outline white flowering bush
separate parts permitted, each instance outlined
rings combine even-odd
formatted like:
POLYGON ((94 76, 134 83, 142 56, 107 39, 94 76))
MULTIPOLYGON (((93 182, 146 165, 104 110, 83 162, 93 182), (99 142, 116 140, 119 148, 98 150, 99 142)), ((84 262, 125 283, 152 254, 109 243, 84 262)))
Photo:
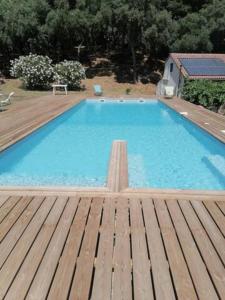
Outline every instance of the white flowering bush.
POLYGON ((80 89, 81 85, 81 80, 86 78, 85 73, 85 71, 83 67, 79 62, 75 61, 71 61, 63 60, 65 61, 59 63, 54 66, 54 79, 61 84, 67 84, 69 89, 80 89))
POLYGON ((11 76, 21 79, 27 89, 44 89, 49 88, 50 84, 53 80, 54 74, 54 69, 52 65, 52 61, 49 57, 40 55, 31 54, 27 56, 21 56, 17 59, 11 61, 11 67, 10 72, 11 76))

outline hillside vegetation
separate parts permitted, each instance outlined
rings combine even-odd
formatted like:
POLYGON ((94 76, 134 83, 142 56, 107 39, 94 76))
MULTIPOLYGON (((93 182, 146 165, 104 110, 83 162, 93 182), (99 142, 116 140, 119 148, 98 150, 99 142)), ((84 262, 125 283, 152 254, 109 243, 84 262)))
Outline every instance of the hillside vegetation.
POLYGON ((194 52, 225 52, 225 0, 104 0, 0 0, 0 69, 7 72, 10 59, 31 53, 47 55, 56 63, 65 59, 75 59, 88 64, 94 56, 110 56, 110 63, 117 66, 124 66, 132 71, 132 80, 136 81, 138 74, 143 66, 159 58, 165 58, 169 51, 194 52))

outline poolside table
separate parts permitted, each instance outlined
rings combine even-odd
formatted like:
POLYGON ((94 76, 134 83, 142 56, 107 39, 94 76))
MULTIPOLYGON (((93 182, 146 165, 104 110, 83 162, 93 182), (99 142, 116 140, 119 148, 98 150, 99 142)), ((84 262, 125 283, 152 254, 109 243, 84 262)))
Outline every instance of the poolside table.
POLYGON ((66 85, 62 84, 54 84, 52 85, 53 89, 53 95, 57 94, 56 93, 57 88, 60 88, 58 89, 63 88, 64 89, 66 96, 68 94, 67 89, 67 85, 65 84, 66 85))

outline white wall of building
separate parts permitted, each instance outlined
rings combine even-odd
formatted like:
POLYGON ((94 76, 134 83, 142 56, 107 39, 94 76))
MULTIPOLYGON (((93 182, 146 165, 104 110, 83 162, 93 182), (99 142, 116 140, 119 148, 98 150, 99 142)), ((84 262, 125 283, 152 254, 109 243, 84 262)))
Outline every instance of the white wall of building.
POLYGON ((159 95, 163 95, 165 90, 165 86, 173 86, 175 95, 179 95, 178 87, 179 83, 179 76, 180 78, 180 88, 182 87, 184 82, 184 78, 182 74, 180 74, 180 71, 176 64, 171 57, 169 57, 165 64, 164 72, 162 80, 158 83, 157 90, 157 92, 159 95))

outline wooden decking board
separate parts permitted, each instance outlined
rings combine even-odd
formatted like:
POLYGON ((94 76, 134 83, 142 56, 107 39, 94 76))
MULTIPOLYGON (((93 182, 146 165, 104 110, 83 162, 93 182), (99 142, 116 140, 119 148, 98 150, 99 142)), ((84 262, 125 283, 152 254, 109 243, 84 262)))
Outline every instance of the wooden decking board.
POLYGON ((65 247, 61 256, 59 262, 51 287, 48 297, 48 299, 56 300, 60 300, 67 299, 77 260, 78 253, 82 239, 91 202, 91 198, 85 198, 80 201, 76 215, 72 224, 70 230, 66 243, 65 247))
POLYGON ((0 209, 5 202, 6 202, 9 197, 5 195, 1 195, 3 196, 0 196, 0 209))
POLYGON ((24 197, 22 200, 22 201, 17 202, 17 203, 9 213, 0 224, 0 243, 4 237, 16 221, 20 216, 31 201, 32 199, 32 197, 24 197))
POLYGON ((114 262, 114 269, 112 281, 112 300, 122 299, 126 300, 132 299, 132 286, 131 263, 131 256, 130 237, 129 214, 129 210, 128 199, 118 198, 116 205, 116 216, 115 239, 114 262))
POLYGON ((178 237, 190 272, 197 291, 198 295, 200 299, 216 299, 217 297, 214 287, 209 275, 205 264, 199 252, 194 239, 193 238, 177 202, 168 202, 168 207, 175 226, 178 237))
MULTIPOLYGON (((66 241, 67 236, 77 207, 78 201, 77 199, 70 198, 67 203, 67 204, 59 221, 50 242, 43 258, 30 288, 27 294, 26 299, 46 299, 52 279, 55 273, 56 268, 64 246, 66 241)), ((58 198, 56 202, 62 201, 64 206, 65 198, 58 198)))
POLYGON ((99 243, 98 256, 95 265, 95 273, 93 285, 92 295, 91 300, 105 299, 111 299, 112 287, 112 280, 113 260, 114 244, 115 222, 115 201, 110 198, 106 198, 104 204, 103 216, 99 243))
POLYGON ((225 216, 225 201, 223 202, 218 202, 216 203, 217 205, 225 216))
POLYGON ((22 263, 25 257, 37 235, 51 208, 55 201, 55 198, 46 198, 46 199, 32 220, 29 225, 26 229, 19 241, 16 245, 8 258, 0 270, 0 300, 4 297, 14 278, 22 263))
POLYGON ((150 269, 150 262, 148 256, 148 249, 146 243, 147 243, 145 234, 145 230, 142 213, 142 208, 140 203, 141 202, 131 198, 129 207, 130 207, 131 236, 132 248, 132 261, 133 275, 134 297, 136 299, 140 299, 147 300, 154 299, 150 269))
MULTIPOLYGON (((34 197, 14 221, 8 213, 6 220, 13 223, 9 228, 0 244, 0 299, 50 299, 54 300, 73 299, 89 300, 122 299, 152 299, 156 300, 173 299, 223 299, 225 292, 225 274, 224 265, 217 249, 221 240, 211 237, 214 226, 224 239, 221 229, 225 221, 225 216, 220 207, 224 202, 209 202, 181 200, 169 200, 129 197, 86 198, 61 196, 57 197, 34 197), (200 203, 200 208, 194 202, 200 203)), ((22 201, 28 199, 22 197, 15 208, 21 207, 22 201)))
POLYGON ((167 254, 170 268, 172 273, 173 281, 178 299, 198 299, 195 290, 186 262, 184 258, 183 253, 176 235, 176 233, 169 215, 166 205, 164 201, 156 200, 154 203, 162 234, 163 239, 167 254))
POLYGON ((208 211, 212 217, 215 223, 216 223, 225 238, 225 227, 224 216, 220 209, 218 207, 214 202, 204 202, 205 207, 209 210, 208 211))
POLYGON ((172 101, 160 100, 162 101, 167 105, 173 109, 177 110, 178 112, 180 111, 184 111, 188 112, 188 114, 187 118, 196 123, 204 129, 205 129, 216 136, 222 141, 224 142, 225 140, 225 136, 219 131, 225 128, 225 117, 208 110, 197 106, 189 102, 179 99, 173 99, 172 101), (204 123, 209 123, 208 125, 204 123))
POLYGON ((142 202, 144 219, 145 223, 147 237, 151 263, 153 278, 154 287, 157 300, 158 299, 175 299, 175 295, 174 293, 173 286, 169 270, 169 263, 167 260, 160 231, 155 213, 155 211, 152 199, 143 199, 142 202))
POLYGON ((202 203, 195 200, 196 201, 192 201, 192 204, 201 222, 208 234, 212 242, 220 257, 224 264, 225 266, 225 240, 222 234, 210 216, 206 209, 202 203))
POLYGON ((225 269, 219 257, 205 231, 197 217, 191 206, 189 202, 185 201, 180 201, 180 206, 192 233, 194 238, 205 264, 212 279, 214 283, 221 298, 225 293, 225 269))
POLYGON ((90 211, 84 237, 81 248, 81 251, 78 258, 77 263, 75 274, 71 288, 69 299, 73 300, 77 300, 88 299, 90 292, 92 276, 94 262, 98 235, 102 208, 103 198, 97 198, 93 200, 90 211))
POLYGON ((2 206, 0 212, 0 224, 17 203, 21 198, 20 196, 11 196, 13 197, 9 197, 9 198, 2 206))
POLYGON ((29 224, 31 220, 42 203, 44 199, 44 197, 35 197, 33 201, 31 202, 23 213, 14 225, 13 225, 8 233, 4 239, 0 244, 0 269, 3 264, 14 247, 19 240, 24 231, 29 224))
POLYGON ((56 227, 58 221, 66 204, 67 198, 58 200, 50 212, 47 218, 42 226, 40 231, 32 246, 27 255, 16 277, 11 286, 9 291, 4 299, 24 299, 38 267, 41 261, 42 257, 45 252, 47 246, 56 227))

